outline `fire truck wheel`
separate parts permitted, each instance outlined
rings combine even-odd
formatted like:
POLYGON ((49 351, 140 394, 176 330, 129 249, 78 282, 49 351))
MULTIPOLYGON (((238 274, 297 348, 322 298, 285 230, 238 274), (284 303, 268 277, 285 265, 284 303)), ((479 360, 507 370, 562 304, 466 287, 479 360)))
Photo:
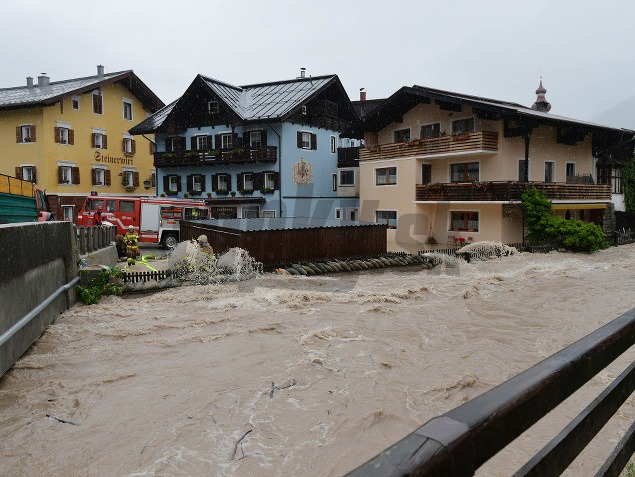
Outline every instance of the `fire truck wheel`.
POLYGON ((162 240, 162 245, 164 249, 170 250, 174 248, 175 248, 178 243, 178 238, 176 234, 170 233, 168 233, 163 235, 162 240))

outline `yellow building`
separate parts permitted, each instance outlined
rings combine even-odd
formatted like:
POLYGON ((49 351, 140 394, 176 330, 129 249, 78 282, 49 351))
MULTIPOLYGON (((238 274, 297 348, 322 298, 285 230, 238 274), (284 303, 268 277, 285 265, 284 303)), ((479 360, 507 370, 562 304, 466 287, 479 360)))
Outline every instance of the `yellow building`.
POLYGON ((53 82, 44 73, 35 81, 29 76, 25 86, 0 89, 0 172, 34 182, 37 188, 46 190, 58 219, 75 220, 84 198, 93 191, 99 194, 137 195, 155 195, 152 136, 139 142, 127 131, 165 104, 130 70, 105 74, 103 66, 97 66, 97 75, 53 82))

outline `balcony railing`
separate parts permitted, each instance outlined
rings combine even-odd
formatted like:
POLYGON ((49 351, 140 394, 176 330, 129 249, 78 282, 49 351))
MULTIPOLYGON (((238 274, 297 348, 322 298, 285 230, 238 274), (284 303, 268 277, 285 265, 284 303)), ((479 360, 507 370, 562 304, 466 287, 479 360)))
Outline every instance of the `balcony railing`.
POLYGON ((338 154, 338 168, 347 167, 356 167, 359 165, 360 149, 359 147, 346 147, 344 148, 338 148, 337 152, 338 154))
POLYGON ((410 157, 435 156, 483 152, 490 152, 494 153, 498 151, 498 132, 482 131, 458 135, 442 136, 434 138, 416 140, 408 142, 386 144, 361 148, 360 155, 360 160, 377 160, 410 157))
POLYGON ((611 189, 609 185, 598 184, 525 182, 517 182, 513 181, 501 182, 491 182, 467 183, 447 183, 416 186, 416 201, 520 201, 523 192, 531 188, 535 188, 544 193, 548 200, 594 200, 611 201, 611 189))
POLYGON ((258 162, 275 163, 277 160, 277 146, 263 146, 262 147, 225 149, 206 151, 157 152, 154 156, 154 165, 157 167, 191 165, 207 165, 237 163, 253 163, 258 162))

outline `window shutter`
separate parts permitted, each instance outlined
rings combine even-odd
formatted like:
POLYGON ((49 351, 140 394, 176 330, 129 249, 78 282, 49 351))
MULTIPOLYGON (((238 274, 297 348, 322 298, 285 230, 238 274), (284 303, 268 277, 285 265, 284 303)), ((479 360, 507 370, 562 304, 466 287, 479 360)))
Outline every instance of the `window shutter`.
POLYGON ((96 133, 92 133, 91 136, 91 147, 94 148, 96 147, 96 133))
POLYGON ((103 143, 103 149, 107 149, 107 135, 103 135, 103 139, 102 137, 103 143))
POLYGON ((311 148, 312 150, 316 150, 317 148, 317 135, 312 133, 311 134, 311 148))
POLYGON ((165 141, 165 148, 166 152, 172 152, 172 143, 171 138, 167 137, 165 141))
POLYGON ((237 188, 238 190, 242 190, 244 187, 244 173, 241 173, 237 175, 237 188))
POLYGON ((226 176, 227 180, 227 190, 230 191, 232 190, 232 176, 231 174, 227 174, 226 176))
POLYGON ((135 187, 139 187, 139 172, 134 172, 133 175, 133 186, 135 187))
POLYGON ((19 179, 22 179, 23 175, 22 174, 22 167, 18 166, 16 166, 15 169, 15 177, 19 179))
POLYGON ((126 150, 126 140, 124 137, 122 140, 122 150, 125 154, 126 150))
POLYGON ((125 187, 126 185, 127 187, 127 177, 125 171, 122 175, 121 180, 121 185, 125 187))
POLYGON ((280 185, 279 174, 280 173, 276 172, 274 174, 273 180, 274 178, 274 189, 278 190, 280 189, 280 185))
POLYGON ((70 145, 74 145, 74 130, 70 129, 69 129, 68 133, 69 139, 69 143, 70 145))
POLYGON ((243 135, 243 143, 245 147, 251 147, 250 140, 250 132, 244 132, 243 135))
POLYGON ((61 184, 63 179, 62 178, 62 167, 60 166, 58 166, 58 184, 61 184))
POLYGON ((16 143, 20 143, 22 142, 21 133, 21 126, 17 126, 16 129, 16 143))
POLYGON ((55 144, 56 143, 60 143, 60 128, 58 127, 54 127, 55 144))
POLYGON ((206 182, 205 175, 200 175, 201 181, 201 191, 204 192, 206 191, 206 182))
POLYGON ((106 186, 110 186, 111 184, 111 171, 109 170, 105 170, 104 173, 105 184, 106 186))
POLYGON ((193 150, 197 150, 197 140, 196 136, 192 136, 190 139, 190 150, 195 151, 193 150))
POLYGON ((71 179, 73 184, 80 184, 80 171, 79 167, 72 167, 71 170, 71 179))
POLYGON ((156 171, 155 173, 151 173, 151 187, 156 188, 156 171))
POLYGON ((32 182, 35 183, 37 182, 36 169, 36 168, 34 165, 32 168, 32 182))
POLYGON ((241 147, 242 143, 242 137, 238 136, 240 135, 236 133, 234 133, 232 139, 232 147, 234 148, 241 147))
POLYGON ((222 149, 222 143, 221 136, 222 135, 218 134, 216 135, 215 136, 215 149, 219 149, 218 150, 222 149))
POLYGON ((177 192, 181 192, 182 188, 181 182, 181 178, 180 175, 177 175, 177 192))
POLYGON ((131 153, 134 155, 136 152, 136 140, 132 139, 134 140, 131 140, 131 153))
POLYGON ((303 132, 299 131, 297 133, 297 148, 302 148, 302 133, 303 132))
POLYGON ((218 190, 218 176, 217 174, 213 174, 211 177, 212 185, 212 191, 215 192, 218 190))
POLYGON ((155 143, 151 141, 149 141, 149 152, 150 154, 154 154, 155 152, 155 143))
POLYGON ((263 147, 267 146, 267 132, 266 130, 262 130, 261 133, 261 143, 263 147))
POLYGON ((169 175, 168 177, 167 175, 163 177, 163 188, 164 192, 167 192, 169 189, 169 175))
POLYGON ((97 171, 96 169, 92 169, 91 172, 91 177, 92 185, 97 185, 96 171, 97 171))
POLYGON ((263 173, 254 173, 252 174, 253 182, 253 186, 254 190, 259 190, 264 187, 263 173))
POLYGON ((184 137, 179 137, 179 150, 182 151, 186 150, 186 138, 184 137))
POLYGON ((193 175, 187 175, 186 178, 186 190, 189 191, 193 189, 193 175))
POLYGON ((36 140, 36 127, 35 125, 31 125, 31 142, 35 142, 36 140))

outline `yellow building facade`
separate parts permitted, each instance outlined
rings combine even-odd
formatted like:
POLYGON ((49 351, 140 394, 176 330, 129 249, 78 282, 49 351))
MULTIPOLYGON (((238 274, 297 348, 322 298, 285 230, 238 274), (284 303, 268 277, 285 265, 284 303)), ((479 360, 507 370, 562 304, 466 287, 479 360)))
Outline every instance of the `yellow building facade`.
POLYGON ((106 74, 100 65, 95 76, 52 82, 44 74, 36 79, 27 78, 27 85, 22 87, 0 89, 0 173, 16 176, 33 182, 37 188, 45 190, 58 219, 75 220, 84 198, 91 193, 140 196, 155 195, 153 156, 153 137, 133 137, 127 131, 164 105, 161 101, 131 70, 106 74))

